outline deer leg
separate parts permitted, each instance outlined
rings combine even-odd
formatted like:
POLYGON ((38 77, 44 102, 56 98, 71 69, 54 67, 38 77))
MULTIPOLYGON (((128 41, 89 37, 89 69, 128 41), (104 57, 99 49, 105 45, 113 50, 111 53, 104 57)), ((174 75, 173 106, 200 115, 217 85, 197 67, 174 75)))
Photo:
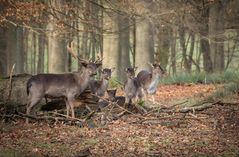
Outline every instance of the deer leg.
POLYGON ((155 99, 153 94, 152 97, 151 95, 153 104, 155 103, 155 99))
POLYGON ((69 100, 68 104, 69 102, 69 105, 70 109, 71 107, 71 114, 72 118, 75 118, 74 105, 73 100, 69 100))
POLYGON ((46 96, 45 97, 45 102, 48 103, 48 100, 46 96))
POLYGON ((132 98, 132 104, 136 104, 138 100, 138 99, 137 95, 136 97, 132 98))
MULTIPOLYGON (((41 98, 42 97, 33 97, 35 98, 31 98, 31 99, 27 106, 26 113, 28 116, 30 114, 31 110, 36 104, 40 102, 41 98)), ((29 121, 29 118, 26 118, 26 122, 28 125, 29 121)))
POLYGON ((70 106, 67 99, 64 99, 65 101, 66 107, 67 117, 68 119, 69 115, 70 106))
POLYGON ((125 109, 128 104, 129 104, 130 100, 126 95, 125 100, 124 107, 125 109))
POLYGON ((148 95, 147 91, 143 90, 142 89, 144 100, 145 101, 147 101, 148 97, 148 95))

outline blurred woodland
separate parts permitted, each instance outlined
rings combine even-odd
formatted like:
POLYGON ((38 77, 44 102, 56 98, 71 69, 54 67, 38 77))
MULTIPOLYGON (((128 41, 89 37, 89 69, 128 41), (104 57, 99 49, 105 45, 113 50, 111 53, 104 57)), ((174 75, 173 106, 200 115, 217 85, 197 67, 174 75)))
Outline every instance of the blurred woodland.
POLYGON ((0 76, 8 76, 14 63, 15 65, 15 74, 26 73, 34 74, 41 73, 61 73, 75 71, 80 67, 76 60, 73 59, 67 51, 67 45, 73 49, 81 58, 88 59, 90 58, 95 59, 99 54, 103 59, 103 67, 116 68, 116 70, 112 75, 120 81, 125 80, 124 67, 136 66, 140 69, 145 69, 149 68, 148 62, 160 62, 163 68, 170 74, 174 74, 184 72, 189 73, 202 71, 208 73, 219 72, 227 70, 238 70, 239 50, 238 44, 239 40, 239 0, 175 0, 171 1, 165 0, 95 0, 6 0, 0 0, 0 76))

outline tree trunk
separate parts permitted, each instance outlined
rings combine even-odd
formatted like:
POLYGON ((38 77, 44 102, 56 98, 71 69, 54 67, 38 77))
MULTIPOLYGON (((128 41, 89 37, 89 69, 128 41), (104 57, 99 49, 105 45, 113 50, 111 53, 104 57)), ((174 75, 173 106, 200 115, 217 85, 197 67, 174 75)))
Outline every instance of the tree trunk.
POLYGON ((120 49, 120 55, 121 55, 119 59, 120 59, 120 65, 121 67, 119 68, 120 74, 120 81, 122 81, 126 79, 126 75, 124 75, 125 72, 123 67, 130 67, 130 58, 129 53, 130 49, 129 32, 129 19, 127 17, 123 16, 119 16, 119 20, 118 24, 119 30, 120 49))
MULTIPOLYGON (((84 23, 83 24, 83 33, 81 43, 81 52, 80 56, 84 59, 88 59, 90 55, 90 52, 88 50, 88 44, 90 36, 89 29, 89 25, 84 23)), ((83 14, 84 19, 85 21, 89 21, 90 20, 89 15, 90 17, 90 5, 92 4, 87 1, 84 1, 83 4, 85 8, 83 14)))
MULTIPOLYGON (((72 57, 69 53, 67 57, 68 57, 68 72, 71 72, 72 70, 72 57)), ((71 47, 71 46, 70 42, 68 46, 71 47)))
POLYGON ((24 51, 24 62, 25 60, 24 65, 24 71, 27 73, 31 73, 29 72, 28 61, 29 63, 28 58, 28 42, 29 34, 27 29, 24 29, 24 47, 23 45, 24 51))
POLYGON ((149 70, 150 69, 150 65, 147 63, 152 63, 154 60, 154 38, 152 25, 148 19, 144 18, 145 19, 139 18, 137 19, 136 20, 136 45, 135 50, 136 48, 135 61, 135 66, 137 66, 139 70, 145 69, 149 70))
POLYGON ((223 2, 218 0, 219 1, 216 1, 210 5, 209 18, 209 28, 210 42, 210 46, 211 56, 213 64, 213 70, 218 72, 219 71, 223 71, 224 69, 224 41, 223 43, 224 35, 224 21, 225 3, 227 2, 223 2))
POLYGON ((116 14, 110 13, 104 13, 104 30, 106 30, 108 34, 104 33, 103 42, 103 66, 104 68, 115 67, 116 69, 112 75, 117 78, 117 79, 122 80, 120 75, 120 71, 119 69, 121 68, 120 61, 120 41, 119 37, 118 18, 116 14))
POLYGON ((188 74, 189 72, 190 74, 190 68, 189 61, 187 57, 187 51, 185 39, 185 27, 180 24, 179 29, 179 35, 180 43, 182 50, 183 64, 184 68, 188 74))
POLYGON ((39 37, 38 42, 38 46, 39 44, 38 49, 38 62, 37 69, 37 73, 43 73, 44 71, 44 62, 45 46, 44 36, 43 34, 39 34, 38 39, 39 37))
POLYGON ((208 73, 214 72, 213 71, 212 64, 210 56, 210 50, 209 43, 208 39, 201 37, 200 42, 200 49, 203 55, 203 62, 204 70, 208 73))
POLYGON ((7 44, 7 39, 6 34, 7 36, 6 29, 7 28, 0 27, 0 57, 1 55, 0 60, 0 77, 6 76, 8 75, 7 66, 7 53, 6 55, 7 51, 6 52, 7 44))
POLYGON ((16 74, 19 74, 24 72, 24 51, 23 46, 24 44, 23 40, 24 42, 23 37, 24 37, 23 34, 23 28, 21 27, 17 27, 16 30, 16 50, 15 54, 16 60, 16 74))
MULTIPOLYGON (((202 55, 200 48, 200 42, 197 38, 196 42, 197 40, 196 45, 196 64, 199 65, 200 68, 201 60, 201 53, 202 55)), ((199 70, 200 70, 200 69, 199 68, 199 70)))
POLYGON ((33 52, 32 50, 33 58, 33 64, 32 62, 33 66, 33 73, 31 74, 36 74, 36 67, 37 69, 36 65, 37 61, 36 62, 37 54, 37 34, 35 33, 33 33, 33 52))
POLYGON ((160 62, 160 66, 161 65, 163 69, 167 69, 166 68, 168 64, 169 53, 170 45, 170 36, 171 34, 169 29, 167 28, 162 28, 159 33, 158 36, 158 49, 157 56, 156 60, 160 62))
POLYGON ((172 31, 171 40, 171 63, 173 74, 176 74, 176 44, 177 32, 175 26, 172 31))
POLYGON ((17 38, 16 27, 10 24, 9 23, 7 30, 7 47, 6 51, 7 57, 7 74, 9 75, 10 72, 13 65, 16 64, 16 59, 17 59, 15 55, 16 55, 16 47, 17 49, 16 44, 17 43, 16 40, 17 38))
POLYGON ((208 24, 209 12, 207 8, 205 8, 202 13, 203 22, 199 29, 200 35, 200 48, 201 52, 203 55, 203 65, 205 72, 209 73, 213 72, 212 60, 211 59, 210 53, 210 49, 208 37, 208 24))
MULTIPOLYGON (((192 68, 192 63, 194 62, 193 57, 194 50, 195 40, 195 35, 192 31, 191 37, 191 41, 189 53, 188 59, 189 57, 189 69, 191 72, 192 68)), ((196 62, 195 63, 196 65, 196 62)))
MULTIPOLYGON (((48 57, 48 62, 49 66, 48 69, 50 73, 62 73, 67 71, 67 55, 66 44, 65 35, 59 27, 58 28, 56 16, 61 19, 61 15, 57 14, 59 13, 54 12, 54 8, 52 11, 53 12, 53 16, 51 13, 48 25, 48 28, 50 32, 49 35, 48 44, 49 48, 48 57)), ((58 9, 63 10, 61 7, 62 1, 63 0, 53 0, 52 2, 52 6, 57 8, 58 9)))

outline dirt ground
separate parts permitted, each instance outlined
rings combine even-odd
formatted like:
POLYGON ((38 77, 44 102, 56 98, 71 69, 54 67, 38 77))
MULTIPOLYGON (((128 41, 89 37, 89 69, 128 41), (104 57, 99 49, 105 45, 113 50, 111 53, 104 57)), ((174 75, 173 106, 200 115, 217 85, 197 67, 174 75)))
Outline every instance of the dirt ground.
MULTIPOLYGON (((156 116, 148 115, 142 119, 140 114, 127 114, 119 119, 111 121, 105 125, 92 128, 86 127, 73 126, 60 123, 35 122, 27 125, 23 120, 18 120, 14 123, 1 123, 0 130, 0 156, 79 156, 143 156, 196 156, 239 156, 239 105, 235 103, 233 104, 221 104, 215 105, 211 108, 199 112, 183 114, 181 113, 160 113, 156 116)), ((220 86, 210 85, 189 85, 166 85, 159 87, 158 91, 155 97, 158 105, 170 106, 176 103, 182 104, 185 102, 192 102, 196 99, 204 98, 212 93, 220 86)), ((226 99, 234 102, 239 102, 239 94, 226 99)))

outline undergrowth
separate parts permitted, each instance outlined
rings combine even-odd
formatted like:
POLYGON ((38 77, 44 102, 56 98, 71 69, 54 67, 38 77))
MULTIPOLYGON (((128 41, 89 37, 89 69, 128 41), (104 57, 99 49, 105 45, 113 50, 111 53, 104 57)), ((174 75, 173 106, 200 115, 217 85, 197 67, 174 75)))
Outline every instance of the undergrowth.
POLYGON ((239 92, 239 82, 230 82, 232 83, 228 83, 226 84, 222 87, 213 93, 208 97, 207 98, 208 101, 212 101, 225 98, 235 94, 238 94, 239 92))
POLYGON ((218 83, 224 83, 235 82, 239 80, 239 72, 231 71, 224 71, 226 72, 208 74, 203 72, 199 73, 180 73, 173 75, 168 76, 161 78, 161 84, 176 84, 193 83, 201 83, 205 84, 218 83))
POLYGON ((119 88, 123 86, 123 85, 124 84, 117 79, 118 78, 112 77, 109 82, 109 87, 112 88, 119 88))

